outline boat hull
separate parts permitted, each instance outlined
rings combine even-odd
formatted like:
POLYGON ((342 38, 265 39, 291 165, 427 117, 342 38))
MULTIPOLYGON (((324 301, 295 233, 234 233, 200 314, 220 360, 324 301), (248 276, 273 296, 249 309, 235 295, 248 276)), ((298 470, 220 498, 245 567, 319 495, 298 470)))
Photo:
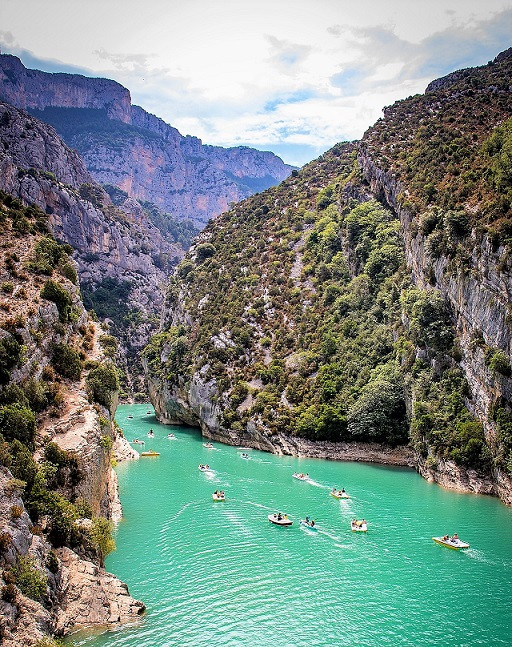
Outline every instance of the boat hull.
POLYGON ((156 457, 160 456, 160 453, 154 452, 142 452, 141 451, 140 456, 145 457, 156 457))
POLYGON ((440 545, 444 546, 453 550, 457 550, 466 549, 471 546, 467 543, 463 542, 460 540, 445 540, 441 537, 432 537, 433 541, 440 545))
POLYGON ((284 526, 291 526, 293 522, 290 519, 283 517, 280 520, 276 514, 270 514, 272 515, 268 515, 268 517, 269 521, 275 525, 286 527, 284 526))

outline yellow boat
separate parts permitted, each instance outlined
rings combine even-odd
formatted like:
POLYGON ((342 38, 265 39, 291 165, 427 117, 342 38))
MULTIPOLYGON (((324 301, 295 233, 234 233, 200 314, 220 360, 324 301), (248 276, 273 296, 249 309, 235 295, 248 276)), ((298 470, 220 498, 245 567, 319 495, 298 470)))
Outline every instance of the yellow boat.
POLYGON ((446 536, 442 537, 432 537, 433 541, 439 544, 449 548, 455 550, 465 549, 471 547, 468 543, 462 541, 457 537, 453 537, 446 536))
POLYGON ((151 449, 151 450, 145 452, 141 452, 140 455, 141 456, 148 456, 152 457, 153 456, 160 456, 160 453, 157 452, 151 449))

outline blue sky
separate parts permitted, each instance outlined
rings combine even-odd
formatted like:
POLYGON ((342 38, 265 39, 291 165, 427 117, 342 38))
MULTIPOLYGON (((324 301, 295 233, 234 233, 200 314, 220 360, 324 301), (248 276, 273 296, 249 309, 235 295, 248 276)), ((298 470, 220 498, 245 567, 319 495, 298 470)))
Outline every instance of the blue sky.
POLYGON ((27 67, 53 72, 62 71, 115 79, 130 90, 133 102, 165 120, 185 134, 199 136, 204 143, 225 146, 247 145, 277 153, 286 161, 299 166, 318 156, 338 141, 356 139, 382 115, 382 107, 422 91, 430 81, 459 68, 484 64, 512 45, 512 0, 350 0, 145 0, 11 0, 0 1, 0 49, 20 57, 27 67))

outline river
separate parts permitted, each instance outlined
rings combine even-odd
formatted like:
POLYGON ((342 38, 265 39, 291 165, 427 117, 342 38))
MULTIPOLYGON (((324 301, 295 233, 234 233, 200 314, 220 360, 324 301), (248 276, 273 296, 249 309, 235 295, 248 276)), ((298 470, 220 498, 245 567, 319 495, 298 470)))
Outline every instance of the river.
POLYGON ((107 557, 106 567, 127 583, 132 596, 145 602, 148 612, 139 625, 97 635, 75 635, 73 644, 90 647, 242 647, 437 646, 512 645, 512 511, 495 498, 451 492, 425 481, 414 470, 365 464, 277 456, 250 449, 246 460, 236 448, 214 443, 214 449, 207 449, 198 430, 159 425, 149 405, 120 405, 116 417, 128 440, 138 437, 146 441, 145 450, 152 448, 161 455, 120 464, 117 468, 124 518, 116 530, 117 551, 107 557), (436 545, 431 537, 455 532, 472 546, 463 552, 436 545), (294 524, 286 529, 269 523, 268 514, 276 510, 288 514, 294 524), (350 520, 364 517, 368 523, 368 533, 351 533, 350 520), (337 501, 329 493, 332 487, 345 488, 351 499, 337 501), (307 515, 315 520, 317 532, 299 527, 299 520, 307 515), (227 501, 214 504, 211 493, 223 488, 227 501), (309 481, 293 479, 293 472, 309 473, 309 481), (199 463, 208 463, 213 471, 204 473, 198 470, 199 463), (146 438, 151 427, 156 438, 146 438), (166 438, 174 432, 176 440, 166 438))

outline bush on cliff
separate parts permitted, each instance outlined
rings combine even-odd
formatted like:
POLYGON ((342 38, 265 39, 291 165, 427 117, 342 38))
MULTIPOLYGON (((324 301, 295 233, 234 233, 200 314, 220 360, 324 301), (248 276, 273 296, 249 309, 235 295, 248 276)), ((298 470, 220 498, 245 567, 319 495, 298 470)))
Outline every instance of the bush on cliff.
POLYGON ((114 393, 119 390, 120 385, 118 371, 114 365, 110 364, 101 364, 90 371, 86 379, 88 389, 92 400, 108 408, 111 404, 114 393))
POLYGON ((7 441, 18 440, 29 448, 33 448, 36 428, 36 418, 34 413, 31 409, 15 404, 10 404, 0 407, 0 432, 7 441))
POLYGON ((14 568, 13 568, 16 584, 24 595, 34 600, 39 601, 45 596, 48 584, 48 579, 37 567, 34 558, 27 555, 20 555, 14 568))

